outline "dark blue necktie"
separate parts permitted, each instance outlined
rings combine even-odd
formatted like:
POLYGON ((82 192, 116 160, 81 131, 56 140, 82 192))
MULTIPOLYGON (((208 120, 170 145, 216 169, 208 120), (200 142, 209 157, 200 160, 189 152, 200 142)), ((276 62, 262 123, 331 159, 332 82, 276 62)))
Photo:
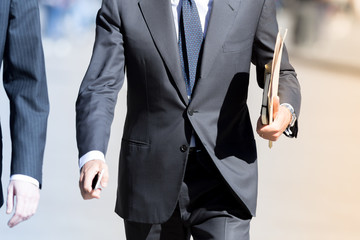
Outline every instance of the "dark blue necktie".
POLYGON ((188 97, 190 98, 195 82, 197 74, 197 67, 199 59, 199 55, 201 48, 203 40, 203 34, 199 16, 197 8, 194 0, 182 0, 182 4, 180 20, 179 27, 179 44, 180 58, 187 91, 188 97))

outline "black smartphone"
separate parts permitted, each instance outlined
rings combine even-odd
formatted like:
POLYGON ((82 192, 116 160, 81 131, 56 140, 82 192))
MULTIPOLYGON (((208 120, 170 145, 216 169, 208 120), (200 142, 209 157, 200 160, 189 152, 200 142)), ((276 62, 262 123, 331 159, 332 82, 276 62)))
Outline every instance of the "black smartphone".
POLYGON ((102 169, 102 171, 97 173, 94 178, 92 182, 92 187, 94 190, 99 188, 101 187, 100 183, 105 169, 102 169))

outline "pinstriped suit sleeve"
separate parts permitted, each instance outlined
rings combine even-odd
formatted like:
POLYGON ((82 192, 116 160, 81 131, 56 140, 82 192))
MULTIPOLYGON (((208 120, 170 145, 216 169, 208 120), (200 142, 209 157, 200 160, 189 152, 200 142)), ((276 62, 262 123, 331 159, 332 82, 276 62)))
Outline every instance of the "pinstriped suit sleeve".
POLYGON ((47 122, 49 107, 44 60, 41 39, 38 2, 37 0, 12 0, 10 7, 9 22, 6 41, 3 61, 4 67, 4 87, 10 101, 10 126, 12 145, 11 174, 23 174, 34 178, 39 181, 40 186, 42 181, 42 168, 46 134, 47 122))

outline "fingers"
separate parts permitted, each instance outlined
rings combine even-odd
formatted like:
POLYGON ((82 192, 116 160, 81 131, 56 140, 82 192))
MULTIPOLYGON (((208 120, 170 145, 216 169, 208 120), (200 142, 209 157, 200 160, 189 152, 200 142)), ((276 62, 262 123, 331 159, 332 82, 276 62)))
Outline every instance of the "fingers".
POLYGON ((289 124, 291 120, 291 114, 289 110, 285 107, 281 106, 278 106, 277 113, 275 118, 273 122, 269 125, 263 125, 261 122, 260 118, 258 119, 257 126, 257 132, 259 136, 267 140, 273 141, 277 141, 278 139, 289 125, 289 124))
POLYGON ((108 167, 106 165, 106 168, 105 168, 103 176, 101 182, 101 186, 105 188, 106 186, 107 188, 109 177, 108 167))
POLYGON ((261 122, 261 118, 259 118, 257 124, 257 128, 256 130, 260 137, 261 137, 267 140, 273 141, 277 141, 278 139, 289 125, 291 120, 291 113, 286 107, 282 106, 280 106, 280 100, 278 96, 273 97, 273 120, 271 124, 269 125, 263 125, 261 122))
POLYGON ((15 212, 11 218, 8 222, 8 226, 10 227, 14 227, 15 226, 21 222, 26 220, 32 216, 35 212, 30 212, 30 211, 26 205, 28 204, 25 200, 24 202, 24 198, 20 196, 17 196, 16 203, 16 208, 15 212))
POLYGON ((11 218, 8 222, 8 226, 12 228, 18 224, 28 219, 35 214, 37 209, 40 197, 40 193, 38 187, 31 183, 26 182, 22 181, 12 181, 9 185, 8 191, 7 212, 9 214, 12 212, 14 204, 14 199, 16 196, 16 203, 15 212, 11 218))
POLYGON ((96 192, 94 191, 93 190, 91 184, 92 184, 92 180, 95 176, 97 174, 96 170, 92 170, 88 171, 84 170, 85 165, 81 170, 79 185, 82 197, 84 198, 82 199, 88 199, 97 198, 99 197, 98 194, 93 194, 96 192))
POLYGON ((273 98, 273 116, 275 120, 277 116, 277 113, 278 115, 280 105, 279 98, 280 97, 276 96, 273 98))
POLYGON ((8 189, 7 202, 7 208, 6 213, 9 214, 13 211, 14 201, 14 193, 13 186, 10 182, 8 189))
POLYGON ((281 136, 282 132, 276 125, 276 124, 274 121, 272 124, 268 125, 264 125, 261 123, 261 119, 259 117, 257 124, 257 128, 256 130, 259 136, 267 140, 275 141, 281 136))
POLYGON ((100 183, 102 187, 106 187, 108 182, 109 175, 108 172, 108 168, 106 164, 102 161, 100 160, 93 160, 88 162, 83 166, 81 170, 79 182, 79 186, 81 193, 82 196, 84 200, 95 198, 100 199, 101 189, 94 189, 92 188, 92 184, 93 180, 97 174, 101 172, 102 168, 104 171, 103 177, 100 183))

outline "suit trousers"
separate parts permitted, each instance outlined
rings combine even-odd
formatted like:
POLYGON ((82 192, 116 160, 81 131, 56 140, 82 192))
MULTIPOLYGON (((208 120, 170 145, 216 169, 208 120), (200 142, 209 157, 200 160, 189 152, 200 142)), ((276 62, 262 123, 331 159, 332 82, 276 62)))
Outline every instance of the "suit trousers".
POLYGON ((125 220, 125 228, 127 240, 189 240, 191 236, 196 240, 248 240, 251 215, 241 200, 234 195, 208 155, 203 148, 192 148, 189 153, 186 170, 179 197, 177 206, 169 220, 161 224, 150 224, 138 223, 125 220))

